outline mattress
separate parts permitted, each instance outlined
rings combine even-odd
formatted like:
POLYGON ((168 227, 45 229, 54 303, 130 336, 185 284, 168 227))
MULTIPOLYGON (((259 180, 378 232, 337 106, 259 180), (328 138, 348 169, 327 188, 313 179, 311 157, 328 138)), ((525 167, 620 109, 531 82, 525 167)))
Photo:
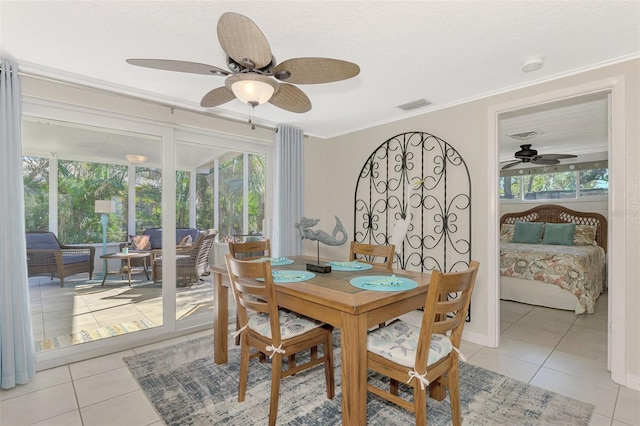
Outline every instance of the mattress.
POLYGON ((595 308, 595 302, 604 289, 606 276, 605 251, 600 247, 595 245, 581 246, 573 246, 534 244, 529 244, 502 242, 500 246, 500 276, 542 282, 558 286, 575 296, 579 303, 587 313, 593 313, 595 308))

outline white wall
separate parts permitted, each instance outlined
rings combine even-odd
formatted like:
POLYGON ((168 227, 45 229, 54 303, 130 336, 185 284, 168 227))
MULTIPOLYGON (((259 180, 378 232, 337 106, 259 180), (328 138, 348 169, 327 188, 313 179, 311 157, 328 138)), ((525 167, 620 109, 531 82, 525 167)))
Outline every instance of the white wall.
MULTIPOLYGON (((472 208, 473 214, 472 257, 482 263, 472 302, 475 306, 472 322, 465 327, 465 331, 479 341, 486 337, 490 313, 480 307, 485 306, 490 287, 498 284, 488 282, 487 253, 488 241, 496 236, 487 234, 487 223, 497 223, 499 217, 489 217, 490 203, 497 186, 487 184, 490 174, 487 168, 489 151, 493 151, 496 142, 488 139, 489 130, 487 117, 489 109, 497 105, 569 87, 621 76, 625 79, 626 94, 625 103, 624 147, 615 147, 626 158, 625 194, 627 203, 616 219, 624 222, 627 234, 622 242, 627 268, 619 273, 623 276, 626 301, 625 335, 626 351, 623 356, 627 376, 633 387, 640 386, 640 311, 637 307, 640 297, 636 266, 640 257, 640 174, 640 98, 640 60, 636 59, 478 100, 325 140, 310 138, 305 142, 305 216, 320 218, 321 229, 333 229, 335 214, 340 218, 348 231, 353 231, 353 200, 356 180, 363 163, 374 149, 389 138, 408 131, 424 131, 440 137, 455 147, 466 161, 472 178, 472 208)), ((272 131, 259 128, 252 132, 247 124, 230 122, 161 106, 26 78, 23 84, 23 91, 26 96, 32 96, 147 118, 155 121, 197 127, 267 142, 274 140, 272 131)), ((331 247, 321 246, 321 256, 346 257, 348 246, 331 247)), ((313 256, 316 252, 316 244, 305 241, 305 252, 313 256)))
MULTIPOLYGON (((626 157, 626 178, 625 185, 626 205, 623 213, 627 234, 624 243, 626 270, 622 273, 626 298, 625 313, 625 369, 630 387, 638 388, 640 378, 640 311, 637 307, 640 297, 636 265, 640 256, 640 169, 640 151, 639 106, 640 60, 632 60, 474 101, 325 140, 309 140, 306 144, 306 166, 305 215, 321 219, 320 223, 329 228, 333 225, 333 216, 337 215, 351 234, 353 233, 353 200, 356 182, 363 163, 374 149, 389 138, 408 131, 424 131, 444 139, 459 151, 469 167, 472 183, 472 258, 478 260, 481 266, 472 301, 475 307, 471 323, 465 325, 465 333, 480 341, 488 335, 489 314, 481 308, 486 305, 490 285, 498 285, 488 281, 487 255, 488 240, 496 238, 487 234, 487 223, 498 222, 498 217, 488 217, 489 203, 497 190, 497 185, 487 185, 490 174, 487 168, 488 151, 494 151, 495 141, 489 140, 488 112, 491 107, 520 99, 532 97, 541 93, 557 91, 564 88, 624 76, 626 89, 625 102, 626 116, 624 130, 624 147, 617 146, 616 151, 624 150, 626 157)), ((321 246, 321 256, 345 257, 349 250, 346 245, 338 247, 321 246)), ((306 254, 315 254, 315 245, 305 243, 306 254)))

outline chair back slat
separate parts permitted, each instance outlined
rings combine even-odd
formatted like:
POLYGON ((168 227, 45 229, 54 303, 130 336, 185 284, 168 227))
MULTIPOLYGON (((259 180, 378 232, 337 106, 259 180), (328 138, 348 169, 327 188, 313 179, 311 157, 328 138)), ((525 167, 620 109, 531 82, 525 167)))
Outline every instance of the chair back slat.
POLYGON ((389 270, 393 269, 393 264, 395 249, 395 245, 380 245, 356 243, 355 241, 351 241, 349 260, 353 261, 357 260, 357 261, 383 267, 389 270), (383 258, 383 262, 379 260, 383 258))
POLYGON ((471 261, 468 269, 461 272, 443 273, 433 270, 426 300, 416 356, 416 364, 426 369, 430 343, 433 334, 449 334, 453 345, 458 348, 468 310, 472 292, 474 287, 479 265, 478 261, 471 261), (459 293, 455 299, 448 300, 448 293, 459 293))
POLYGON ((275 292, 275 286, 273 282, 271 262, 254 262, 235 258, 230 252, 225 257, 238 314, 239 324, 241 328, 247 325, 249 317, 249 311, 268 314, 270 320, 272 341, 277 345, 281 341, 278 309, 275 292))
POLYGON ((266 240, 243 242, 229 242, 229 253, 233 255, 237 259, 252 259, 264 257, 271 257, 270 240, 266 238, 266 240))

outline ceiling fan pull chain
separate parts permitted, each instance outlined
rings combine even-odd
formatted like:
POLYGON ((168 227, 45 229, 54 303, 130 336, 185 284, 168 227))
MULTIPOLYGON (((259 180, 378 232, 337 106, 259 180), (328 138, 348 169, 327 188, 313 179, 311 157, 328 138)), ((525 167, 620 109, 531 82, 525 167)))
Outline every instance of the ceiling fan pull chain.
POLYGON ((254 112, 255 106, 253 103, 249 103, 250 109, 250 116, 248 122, 250 125, 251 123, 251 129, 254 130, 255 130, 255 124, 253 124, 254 112))

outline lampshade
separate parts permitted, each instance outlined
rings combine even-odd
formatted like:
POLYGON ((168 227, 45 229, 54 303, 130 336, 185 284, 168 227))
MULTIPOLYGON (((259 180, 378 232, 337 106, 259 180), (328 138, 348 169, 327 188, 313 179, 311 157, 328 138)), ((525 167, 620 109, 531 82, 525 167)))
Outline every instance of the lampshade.
POLYGON ((248 73, 246 74, 240 74, 228 77, 225 83, 228 89, 230 89, 239 100, 255 107, 269 101, 278 87, 276 82, 269 78, 260 74, 248 73))
POLYGON ((95 200, 95 213, 113 213, 116 211, 115 206, 115 202, 111 200, 95 200))

